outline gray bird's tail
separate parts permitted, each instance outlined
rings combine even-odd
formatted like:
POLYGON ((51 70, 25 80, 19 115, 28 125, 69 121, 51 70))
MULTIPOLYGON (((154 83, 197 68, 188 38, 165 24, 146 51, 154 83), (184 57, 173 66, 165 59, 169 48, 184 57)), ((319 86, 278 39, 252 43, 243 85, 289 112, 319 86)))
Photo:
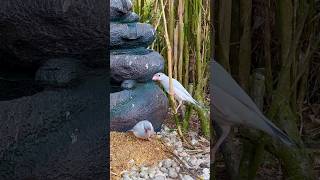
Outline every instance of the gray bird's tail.
POLYGON ((271 122, 267 120, 265 120, 266 124, 271 128, 272 132, 272 134, 269 134, 278 139, 288 146, 298 146, 298 143, 294 141, 285 133, 277 127, 271 122))

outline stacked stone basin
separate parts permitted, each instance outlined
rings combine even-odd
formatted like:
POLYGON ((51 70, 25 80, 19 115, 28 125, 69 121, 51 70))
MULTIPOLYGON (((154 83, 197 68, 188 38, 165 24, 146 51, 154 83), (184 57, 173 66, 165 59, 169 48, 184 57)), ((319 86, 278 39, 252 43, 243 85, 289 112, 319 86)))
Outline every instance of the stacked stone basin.
POLYGON ((110 56, 111 82, 110 107, 110 115, 111 119, 110 128, 114 131, 125 131, 131 129, 138 121, 145 120, 149 120, 153 125, 156 130, 159 130, 164 119, 166 118, 168 105, 168 101, 165 95, 159 86, 152 81, 152 77, 155 73, 163 71, 164 65, 164 58, 157 52, 146 48, 155 40, 155 30, 151 25, 143 23, 139 23, 139 18, 132 10, 132 3, 128 0, 112 0, 110 6, 110 15, 111 19, 110 28, 110 45, 111 49, 110 56))

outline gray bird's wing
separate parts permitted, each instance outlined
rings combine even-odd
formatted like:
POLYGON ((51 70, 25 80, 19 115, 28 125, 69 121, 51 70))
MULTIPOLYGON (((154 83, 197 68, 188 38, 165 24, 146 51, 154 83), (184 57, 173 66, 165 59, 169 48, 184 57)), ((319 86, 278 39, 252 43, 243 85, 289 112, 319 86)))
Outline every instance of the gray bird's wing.
POLYGON ((242 124, 249 127, 261 130, 265 132, 274 137, 276 137, 286 144, 290 145, 295 144, 285 133, 266 118, 253 101, 245 92, 220 65, 213 60, 212 67, 211 79, 214 81, 210 83, 210 88, 213 88, 213 102, 211 102, 215 108, 225 116, 224 121, 228 121, 230 123, 238 124, 242 124))
POLYGON ((231 76, 221 65, 214 60, 212 60, 211 69, 211 77, 213 86, 219 87, 232 96, 237 99, 245 105, 259 114, 262 115, 261 111, 259 109, 255 103, 253 101, 231 76))
POLYGON ((267 124, 265 123, 263 118, 259 116, 256 112, 251 110, 248 106, 244 105, 242 102, 235 98, 219 87, 215 86, 214 87, 213 96, 213 100, 211 103, 213 104, 214 108, 218 110, 225 118, 224 119, 225 123, 232 124, 239 124, 251 127, 257 129, 265 131, 269 131, 267 124))

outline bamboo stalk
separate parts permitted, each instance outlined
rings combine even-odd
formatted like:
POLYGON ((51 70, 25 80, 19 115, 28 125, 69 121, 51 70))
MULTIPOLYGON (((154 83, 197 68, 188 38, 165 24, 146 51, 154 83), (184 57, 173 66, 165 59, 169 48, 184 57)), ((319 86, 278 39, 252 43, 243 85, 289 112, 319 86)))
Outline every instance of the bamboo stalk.
POLYGON ((179 79, 178 79, 181 83, 183 82, 183 78, 182 74, 183 70, 183 59, 184 41, 184 24, 183 20, 184 8, 184 0, 180 0, 179 3, 178 9, 179 19, 179 52, 178 69, 178 75, 179 79))
POLYGON ((197 76, 196 74, 197 79, 197 83, 196 94, 197 99, 199 100, 201 95, 200 94, 201 90, 202 78, 202 66, 201 61, 202 63, 201 50, 201 17, 201 10, 200 8, 197 19, 198 22, 196 28, 197 28, 196 31, 196 70, 197 76))
POLYGON ((141 21, 144 21, 144 10, 145 0, 140 0, 140 17, 141 21))
POLYGON ((174 14, 174 2, 173 0, 169 0, 168 13, 168 37, 170 41, 171 44, 173 44, 174 39, 173 35, 174 36, 175 21, 174 14))
POLYGON ((174 30, 174 46, 173 59, 174 65, 173 69, 174 71, 173 73, 174 79, 178 79, 178 42, 179 44, 178 39, 178 26, 177 24, 174 30))
POLYGON ((170 99, 173 101, 173 105, 174 109, 176 107, 174 97, 173 87, 172 76, 172 50, 170 41, 167 26, 167 22, 165 13, 164 8, 163 0, 160 0, 162 10, 163 24, 165 33, 165 37, 167 48, 167 55, 168 67, 169 85, 169 95, 170 99))

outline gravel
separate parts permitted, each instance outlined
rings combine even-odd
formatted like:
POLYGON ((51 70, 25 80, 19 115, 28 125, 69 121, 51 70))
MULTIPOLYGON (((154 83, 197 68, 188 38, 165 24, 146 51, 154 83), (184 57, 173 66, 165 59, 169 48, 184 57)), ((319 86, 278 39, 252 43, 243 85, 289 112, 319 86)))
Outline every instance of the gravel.
MULTIPOLYGON (((208 180, 210 179, 210 153, 203 153, 200 148, 195 150, 200 150, 201 153, 195 153, 183 146, 183 144, 178 136, 177 131, 171 130, 167 127, 163 125, 161 132, 157 133, 157 138, 162 139, 167 146, 173 149, 173 154, 175 154, 176 158, 172 159, 165 159, 151 166, 144 166, 138 167, 134 166, 129 170, 122 173, 121 178, 123 180, 147 179, 156 180, 171 180, 169 179, 193 180, 201 178, 201 179, 208 180), (175 159, 179 157, 179 161, 175 159)), ((196 147, 200 142, 198 135, 194 131, 189 134, 191 140, 191 144, 196 147)))

